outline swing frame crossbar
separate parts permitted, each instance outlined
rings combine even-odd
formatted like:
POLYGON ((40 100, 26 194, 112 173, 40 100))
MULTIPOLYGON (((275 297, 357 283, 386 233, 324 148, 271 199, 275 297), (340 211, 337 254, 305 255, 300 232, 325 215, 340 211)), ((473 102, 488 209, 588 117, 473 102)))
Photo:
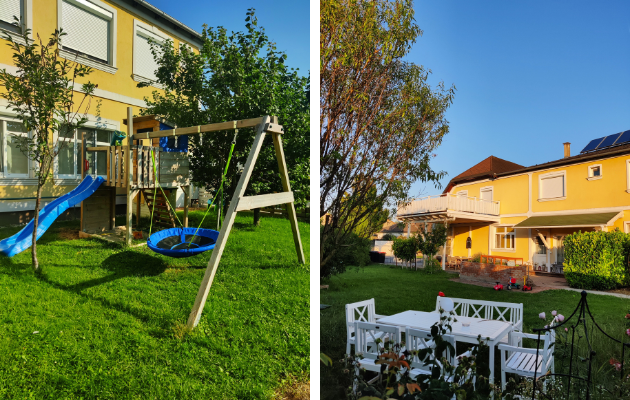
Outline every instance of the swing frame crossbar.
MULTIPOLYGON (((198 324, 231 229, 232 229, 237 212, 276 205, 286 205, 297 255, 299 263, 306 263, 298 227, 297 216, 294 204, 294 196, 291 190, 287 167, 282 142, 283 127, 279 125, 277 117, 269 116, 256 118, 208 124, 189 127, 158 131, 128 134, 126 157, 126 165, 131 165, 131 147, 134 140, 146 139, 236 130, 244 128, 255 128, 255 137, 221 227, 215 246, 208 264, 187 323, 189 329, 193 329, 198 324), (283 192, 278 193, 249 196, 244 195, 263 144, 264 140, 267 135, 272 137, 282 185, 283 192)), ((131 245, 132 233, 132 204, 135 197, 140 191, 132 186, 132 169, 129 167, 127 183, 127 214, 126 222, 127 244, 131 245)), ((184 226, 188 225, 187 210, 190 186, 182 187, 185 197, 184 226)), ((128 117, 123 122, 128 125, 128 132, 134 132, 132 107, 128 107, 127 111, 128 117)))

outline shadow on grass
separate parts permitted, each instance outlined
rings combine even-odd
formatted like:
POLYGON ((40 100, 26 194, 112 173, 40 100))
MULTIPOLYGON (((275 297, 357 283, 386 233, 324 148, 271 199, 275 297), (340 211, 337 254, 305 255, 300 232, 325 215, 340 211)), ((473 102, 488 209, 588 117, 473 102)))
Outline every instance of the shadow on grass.
MULTIPOLYGON (((143 276, 147 277, 160 275, 166 270, 167 264, 162 260, 156 257, 131 251, 124 251, 106 258, 101 264, 100 267, 113 273, 106 276, 70 285, 66 285, 52 280, 45 272, 34 275, 41 281, 46 283, 52 287, 79 295, 89 300, 98 302, 103 306, 117 311, 124 312, 141 321, 146 322, 155 317, 155 310, 145 309, 141 309, 136 306, 130 305, 120 301, 115 301, 86 292, 84 290, 120 279, 133 276, 143 276)), ((28 264, 14 264, 12 269, 18 270, 25 275, 32 265, 28 264)))

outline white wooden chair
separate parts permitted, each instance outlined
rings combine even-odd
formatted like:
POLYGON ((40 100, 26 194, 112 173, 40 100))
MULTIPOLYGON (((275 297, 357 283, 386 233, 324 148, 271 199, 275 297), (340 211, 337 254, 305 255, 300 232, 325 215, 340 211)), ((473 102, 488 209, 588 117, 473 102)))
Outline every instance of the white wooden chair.
MULTIPOLYGON (((479 300, 455 298, 451 298, 454 304, 453 312, 458 316, 462 316, 507 322, 513 324, 513 331, 522 331, 523 323, 523 303, 518 303, 496 302, 479 300)), ((436 302, 436 308, 435 312, 439 312, 441 296, 438 296, 436 302)), ((514 343, 505 338, 501 342, 508 343, 514 343)), ((518 345, 521 345, 519 339, 518 345)))
POLYGON ((375 363, 381 353, 380 350, 384 348, 384 343, 388 338, 391 343, 401 343, 400 327, 395 326, 366 322, 360 322, 356 321, 354 325, 355 338, 356 342, 355 347, 355 354, 361 353, 363 357, 359 362, 362 368, 380 374, 381 369, 381 365, 375 363), (377 345, 376 339, 383 339, 382 343, 377 345))
MULTIPOLYGON (((555 332, 550 331, 541 336, 541 344, 540 349, 515 346, 500 344, 498 347, 501 352, 501 368, 502 390, 506 389, 506 373, 513 373, 527 377, 534 377, 535 373, 537 377, 544 376, 549 371, 554 374, 554 367, 553 346, 555 342, 555 332)), ((520 342, 523 338, 538 339, 538 335, 518 332, 512 334, 512 340, 520 342)))
MULTIPOLYGON (((375 302, 373 298, 364 301, 348 304, 346 304, 346 317, 347 339, 347 343, 346 354, 351 355, 351 345, 356 345, 354 329, 354 323, 358 321, 361 322, 368 322, 372 323, 376 322, 376 319, 384 317, 384 315, 379 315, 375 313, 375 302)), ((356 346, 355 351, 356 353, 356 346)))
MULTIPOLYGON (((430 331, 417 329, 406 327, 405 334, 405 349, 410 352, 415 351, 419 351, 426 348, 430 348, 435 349, 435 343, 432 339, 430 331)), ((413 380, 420 374, 431 374, 431 365, 425 365, 426 361, 437 358, 434 353, 422 359, 417 356, 410 357, 408 360, 410 367, 409 375, 413 380)), ((443 338, 452 344, 454 349, 457 344, 453 335, 443 335, 443 338)), ((456 365, 456 360, 453 354, 444 354, 450 363, 456 365)))

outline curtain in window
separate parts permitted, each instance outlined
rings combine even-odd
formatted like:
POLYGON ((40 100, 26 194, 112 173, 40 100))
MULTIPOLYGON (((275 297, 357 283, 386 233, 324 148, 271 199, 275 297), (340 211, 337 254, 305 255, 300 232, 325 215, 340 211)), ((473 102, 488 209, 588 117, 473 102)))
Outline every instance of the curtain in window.
POLYGON ((62 46, 91 56, 105 62, 109 62, 109 36, 110 22, 113 18, 113 14, 92 4, 88 6, 73 0, 64 0, 62 3, 62 30, 68 34, 61 39, 62 46))

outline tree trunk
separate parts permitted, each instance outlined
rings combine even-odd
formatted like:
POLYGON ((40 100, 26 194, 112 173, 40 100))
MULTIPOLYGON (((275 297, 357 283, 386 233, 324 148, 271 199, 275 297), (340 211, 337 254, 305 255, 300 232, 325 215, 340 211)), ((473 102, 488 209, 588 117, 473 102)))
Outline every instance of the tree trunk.
POLYGON ((254 211, 253 217, 254 215, 253 225, 256 226, 260 226, 260 208, 256 208, 252 211, 254 211))
POLYGON ((39 212, 43 185, 39 184, 38 185, 34 215, 34 221, 32 239, 32 267, 34 272, 39 273, 40 269, 37 257, 37 247, 36 243, 39 218, 39 212))

